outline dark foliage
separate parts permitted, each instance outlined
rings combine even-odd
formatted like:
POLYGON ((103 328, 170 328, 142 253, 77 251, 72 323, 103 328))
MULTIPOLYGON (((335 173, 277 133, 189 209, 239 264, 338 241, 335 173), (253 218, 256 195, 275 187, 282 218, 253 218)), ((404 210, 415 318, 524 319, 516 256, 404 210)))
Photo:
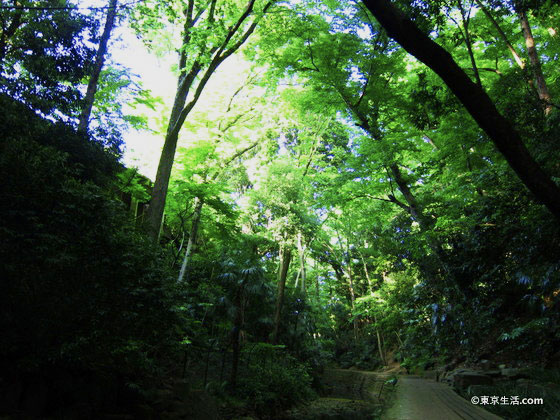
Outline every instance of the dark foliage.
POLYGON ((1 91, 25 103, 44 114, 57 118, 75 116, 81 105, 81 94, 78 87, 82 80, 90 74, 94 49, 85 42, 89 38, 96 32, 97 22, 69 8, 65 10, 66 1, 54 2, 60 8, 52 8, 53 1, 25 1, 16 3, 21 6, 31 6, 31 8, 4 8, 0 10, 0 17, 3 23, 0 35, 0 69, 1 91))
MULTIPOLYGON (((95 144, 75 134, 71 128, 43 120, 21 106, 3 97, 0 125, 4 134, 0 156, 0 172, 2 179, 0 213, 2 239, 0 248, 2 288, 0 303, 3 309, 0 320, 3 390, 23 383, 20 395, 4 403, 4 407, 16 409, 26 397, 27 383, 54 371, 53 382, 63 372, 83 378, 93 375, 100 398, 124 383, 144 380, 158 371, 156 360, 169 353, 177 341, 179 317, 173 309, 178 296, 159 253, 132 225, 122 204, 111 196, 110 184, 118 165, 95 144), (99 386, 99 378, 103 378, 110 386, 99 386)), ((83 398, 87 389, 70 393, 69 400, 83 398)), ((51 386, 50 403, 62 397, 51 386)), ((66 387, 72 381, 60 380, 66 387)))

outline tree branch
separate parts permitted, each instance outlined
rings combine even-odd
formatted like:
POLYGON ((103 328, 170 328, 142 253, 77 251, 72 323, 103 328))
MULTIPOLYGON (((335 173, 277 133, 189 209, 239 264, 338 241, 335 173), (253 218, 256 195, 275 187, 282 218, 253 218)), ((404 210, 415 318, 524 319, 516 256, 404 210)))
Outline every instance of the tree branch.
POLYGON ((560 189, 549 176, 535 160, 528 150, 511 122, 501 115, 487 93, 472 81, 457 64, 449 53, 418 28, 411 20, 406 17, 388 0, 363 0, 365 4, 391 37, 397 41, 403 48, 437 73, 462 103, 477 123, 486 133, 520 179, 539 201, 543 203, 556 218, 560 221, 560 189))

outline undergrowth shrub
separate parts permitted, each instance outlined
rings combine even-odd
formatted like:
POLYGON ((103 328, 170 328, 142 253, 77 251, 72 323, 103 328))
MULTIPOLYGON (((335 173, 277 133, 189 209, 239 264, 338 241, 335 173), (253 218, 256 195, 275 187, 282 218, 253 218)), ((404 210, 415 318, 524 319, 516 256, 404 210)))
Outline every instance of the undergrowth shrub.
MULTIPOLYGON (((0 175, 3 181, 0 187, 0 251, 2 287, 0 294, 1 313, 0 318, 0 367, 3 374, 0 389, 20 389, 9 401, 0 400, 2 408, 17 409, 21 401, 45 394, 45 405, 36 409, 40 413, 53 401, 68 405, 92 392, 91 386, 81 385, 67 391, 68 396, 61 399, 51 382, 70 383, 77 377, 107 378, 105 382, 133 383, 159 373, 159 360, 175 351, 184 321, 174 308, 179 300, 179 294, 162 255, 151 242, 134 227, 123 204, 114 198, 111 184, 117 164, 109 164, 106 156, 68 127, 42 120, 31 113, 25 128, 12 123, 9 116, 21 111, 19 105, 6 103, 7 110, 0 119, 5 134, 0 145, 0 175), (42 383, 35 396, 25 396, 30 383, 42 383), (89 150, 91 161, 83 161, 83 156, 73 156, 89 150)), ((112 386, 97 386, 112 392, 112 386)))
POLYGON ((245 399, 249 408, 257 415, 264 416, 279 412, 296 404, 314 397, 314 393, 311 387, 312 379, 308 367, 302 364, 289 354, 281 354, 267 361, 261 360, 249 366, 247 370, 239 380, 236 394, 245 399))

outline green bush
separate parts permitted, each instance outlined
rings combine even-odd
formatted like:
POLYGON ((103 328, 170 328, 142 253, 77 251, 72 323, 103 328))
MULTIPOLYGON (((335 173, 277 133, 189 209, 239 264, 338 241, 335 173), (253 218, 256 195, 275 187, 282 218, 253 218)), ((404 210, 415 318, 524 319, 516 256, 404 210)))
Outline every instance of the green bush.
POLYGON ((268 361, 259 358, 260 361, 250 365, 246 372, 240 377, 236 393, 247 401, 247 405, 256 415, 265 416, 280 412, 287 408, 291 407, 297 403, 311 398, 315 395, 311 388, 312 379, 307 367, 288 354, 277 354, 268 361))
MULTIPOLYGON (((178 294, 158 250, 141 234, 135 230, 122 203, 114 199, 109 187, 114 175, 105 155, 96 152, 96 147, 61 124, 55 125, 30 114, 26 128, 9 119, 18 106, 8 102, 5 116, 0 117, 5 135, 0 146, 0 174, 2 178, 0 208, 0 252, 2 281, 0 327, 2 331, 0 347, 1 369, 8 381, 0 385, 10 387, 10 382, 24 384, 38 377, 46 377, 48 388, 49 372, 66 372, 71 376, 85 377, 90 373, 126 384, 158 372, 157 360, 170 351, 178 339, 182 322, 178 311, 172 311, 178 301, 178 294), (84 162, 73 154, 90 150, 92 161, 84 162)), ((58 397, 49 395, 49 401, 58 397)))

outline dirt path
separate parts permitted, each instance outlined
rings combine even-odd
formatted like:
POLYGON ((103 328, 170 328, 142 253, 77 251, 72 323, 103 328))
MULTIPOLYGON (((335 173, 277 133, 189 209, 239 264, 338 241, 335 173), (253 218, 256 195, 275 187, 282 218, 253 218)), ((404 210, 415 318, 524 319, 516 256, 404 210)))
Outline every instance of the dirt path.
POLYGON ((501 418, 482 409, 457 395, 450 387, 441 383, 410 376, 404 376, 399 378, 395 397, 392 406, 382 415, 382 420, 459 420, 463 419, 474 420, 497 420, 501 418))

